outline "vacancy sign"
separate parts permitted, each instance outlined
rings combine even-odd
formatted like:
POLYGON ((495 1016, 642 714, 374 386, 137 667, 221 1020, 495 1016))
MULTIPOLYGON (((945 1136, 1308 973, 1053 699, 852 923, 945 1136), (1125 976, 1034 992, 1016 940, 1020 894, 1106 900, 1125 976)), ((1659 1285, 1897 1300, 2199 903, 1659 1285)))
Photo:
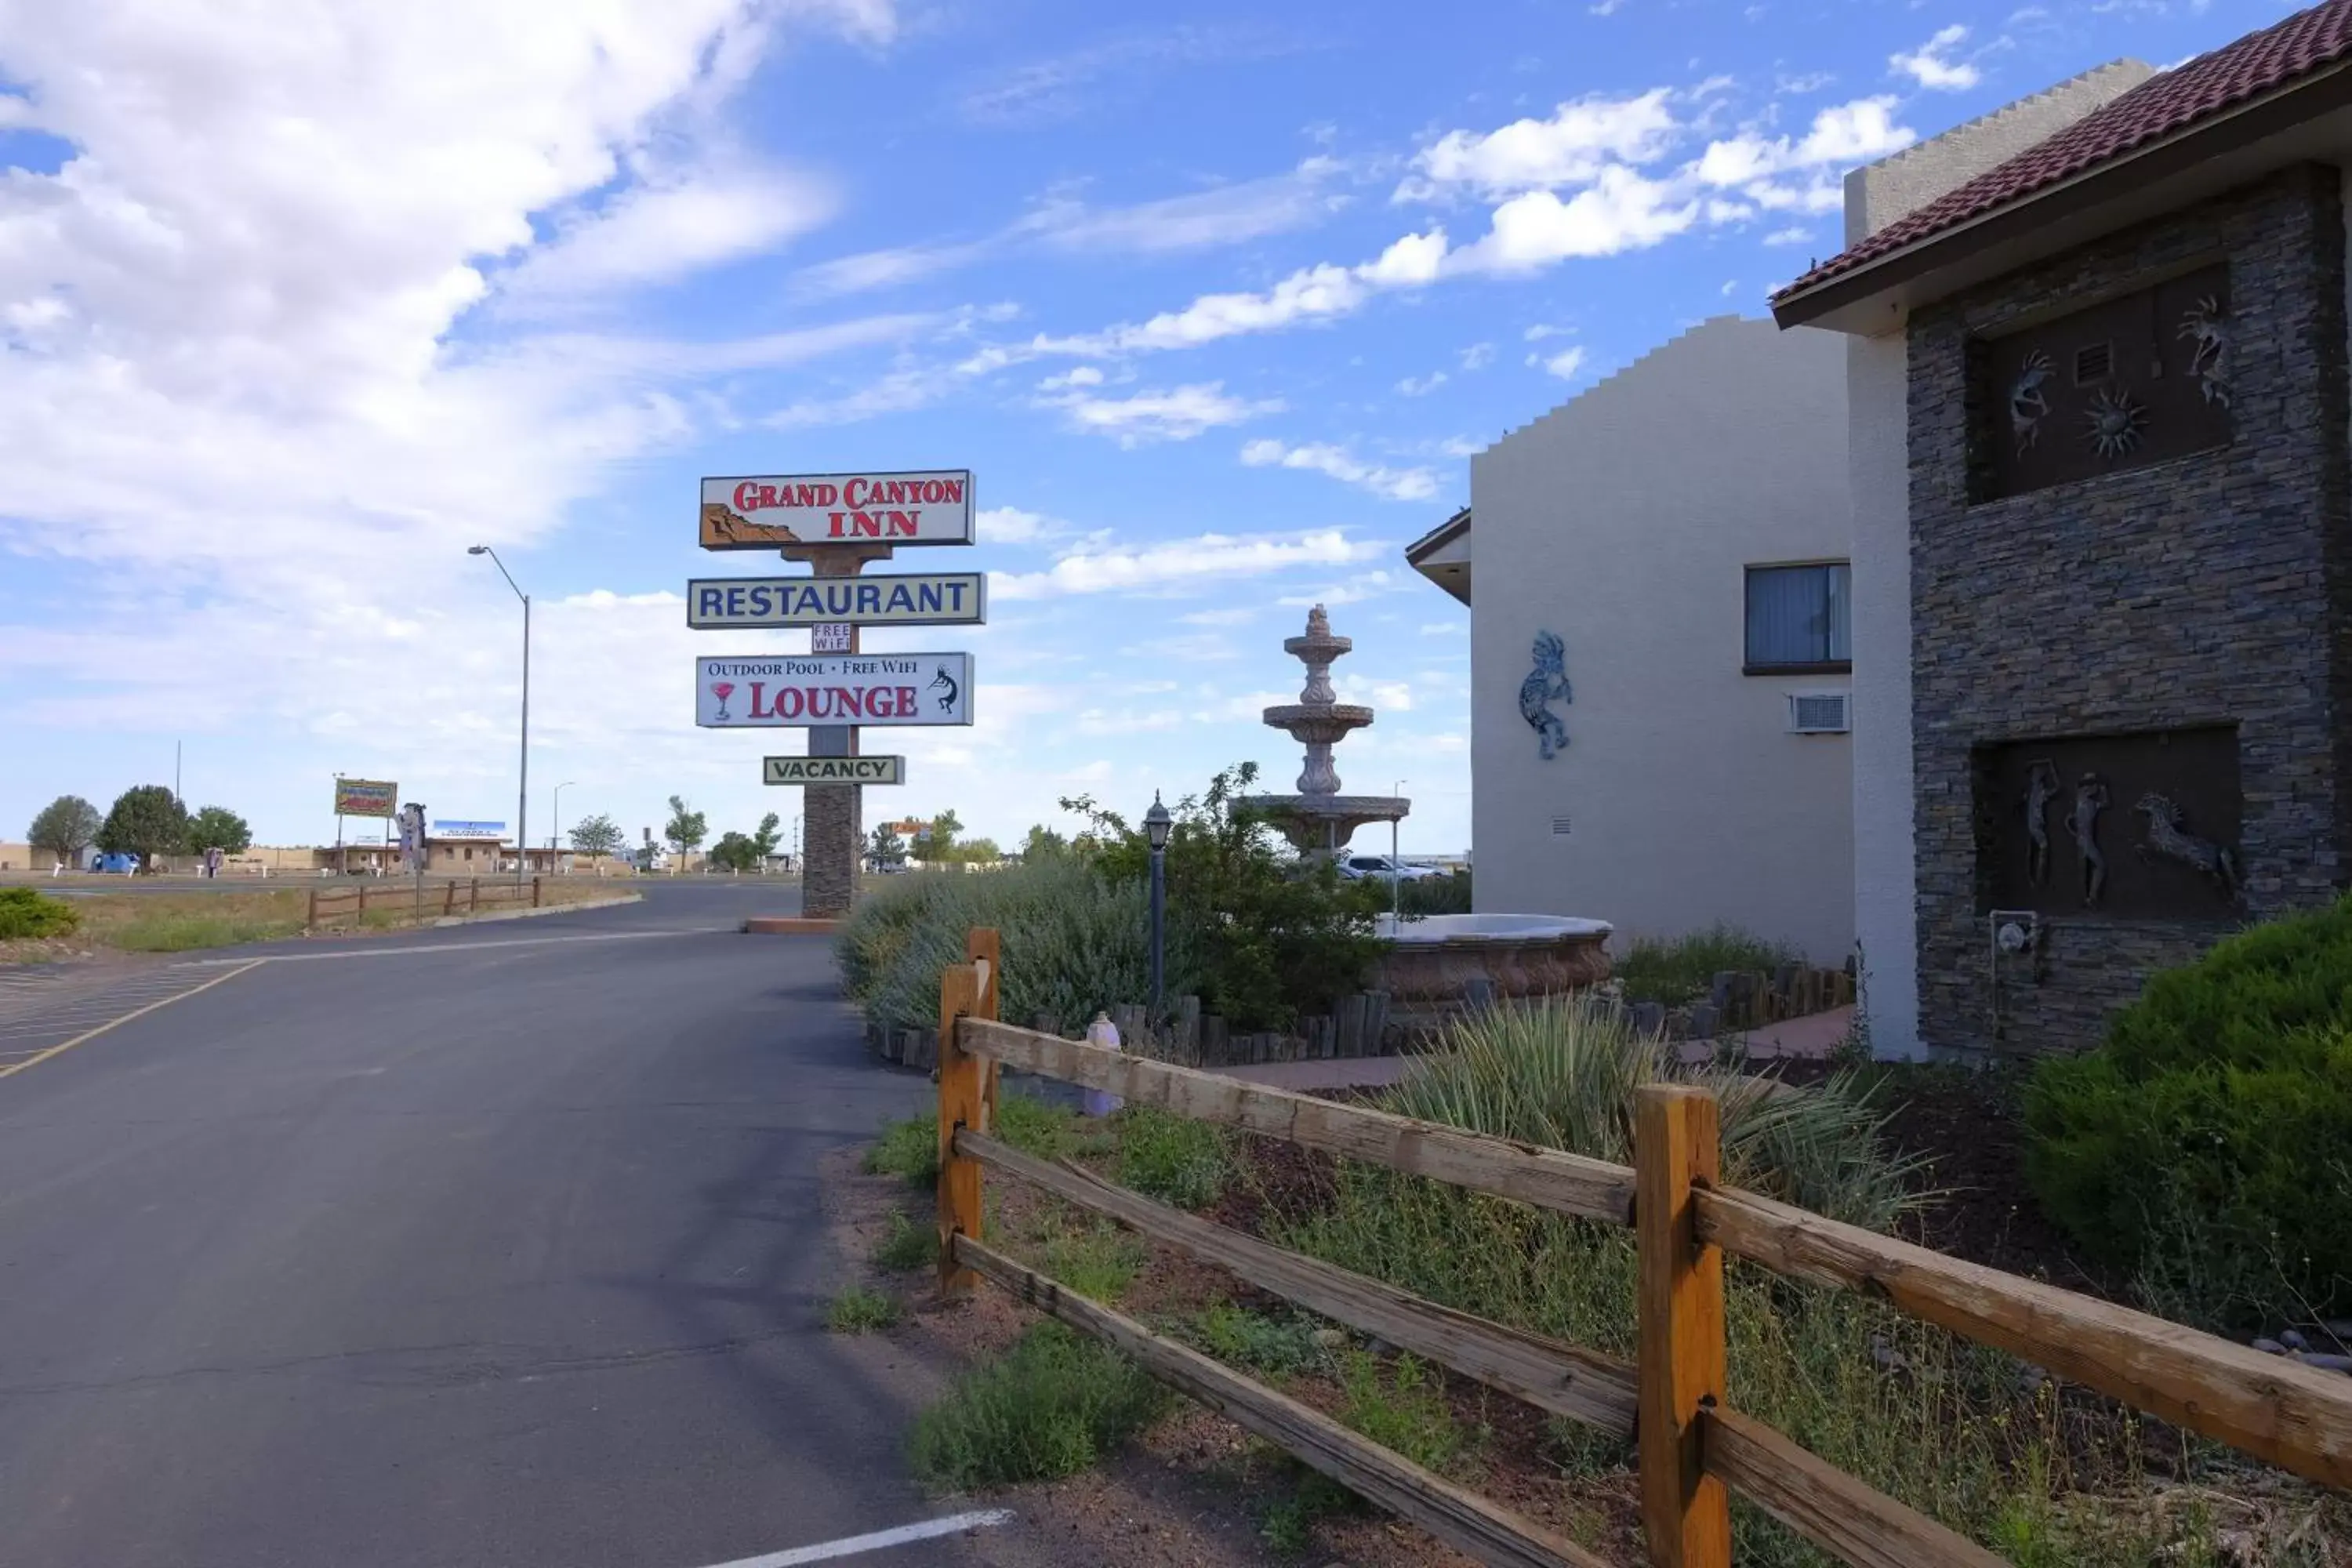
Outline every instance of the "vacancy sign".
POLYGON ((761 656, 698 658, 696 662, 697 722, 698 727, 956 726, 971 724, 972 658, 965 652, 875 655, 761 656))
POLYGON ((985 623, 985 574, 972 573, 900 574, 835 578, 796 577, 690 580, 688 585, 688 625, 696 629, 813 626, 838 623, 883 626, 977 625, 985 623))
POLYGON ((763 783, 768 785, 853 784, 897 785, 904 783, 904 756, 896 755, 862 755, 843 757, 773 756, 763 758, 763 783))
POLYGON ((787 545, 848 544, 927 545, 973 542, 972 484, 970 470, 707 478, 702 480, 699 543, 714 551, 774 549, 787 545))

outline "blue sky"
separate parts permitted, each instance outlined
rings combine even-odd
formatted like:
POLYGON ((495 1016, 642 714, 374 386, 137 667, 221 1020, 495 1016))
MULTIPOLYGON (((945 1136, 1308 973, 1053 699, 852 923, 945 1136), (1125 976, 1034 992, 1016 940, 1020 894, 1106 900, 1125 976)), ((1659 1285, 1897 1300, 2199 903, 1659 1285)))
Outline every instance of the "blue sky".
POLYGON ((468 542, 491 542, 535 599, 531 833, 608 811, 635 837, 681 792, 721 829, 797 810, 797 793, 758 784, 758 755, 800 749, 801 732, 705 734, 691 727, 693 655, 800 649, 806 635, 688 633, 685 580, 769 569, 693 546, 700 474, 970 467, 983 512, 976 548, 902 552, 900 565, 994 573, 990 627, 871 634, 869 647, 971 648, 980 662, 973 728, 874 736, 910 759, 908 786, 868 794, 867 819, 954 806, 972 828, 1011 840, 1081 791, 1131 810, 1246 758, 1286 788, 1297 750, 1255 714, 1296 694, 1299 670, 1277 647, 1318 598, 1358 647, 1335 673, 1381 716, 1338 756, 1351 791, 1409 781, 1408 850, 1468 844, 1467 613, 1402 567, 1401 548, 1468 499, 1466 455, 1711 314, 1761 312, 1768 289, 1837 248, 1843 171, 2118 56, 2170 64, 2284 15, 2276 5, 1597 3, 948 5, 912 0, 680 0, 598 7, 470 0, 379 8, 288 0, 237 18, 194 3, 0 4, 0 832, 14 838, 48 798, 167 781, 183 742, 187 798, 242 810, 268 843, 328 840, 333 773, 394 778, 439 816, 513 819, 519 606, 468 542))

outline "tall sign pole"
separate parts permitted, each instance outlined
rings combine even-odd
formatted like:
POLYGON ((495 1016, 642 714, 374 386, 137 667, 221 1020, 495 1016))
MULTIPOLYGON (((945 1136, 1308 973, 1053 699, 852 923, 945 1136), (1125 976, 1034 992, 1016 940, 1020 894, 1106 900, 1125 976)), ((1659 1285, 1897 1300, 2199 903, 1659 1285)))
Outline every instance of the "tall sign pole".
MULTIPOLYGON (((846 914, 854 903, 863 847, 861 784, 825 784, 805 787, 802 888, 803 913, 813 918, 834 918, 846 914)), ((786 561, 806 561, 816 578, 856 577, 869 562, 889 559, 894 552, 887 545, 818 545, 812 547, 787 547, 781 552, 786 561)), ((808 740, 809 755, 851 757, 859 754, 859 727, 855 725, 812 726, 808 740)), ((852 655, 861 651, 857 626, 846 626, 846 647, 839 651, 852 655)))

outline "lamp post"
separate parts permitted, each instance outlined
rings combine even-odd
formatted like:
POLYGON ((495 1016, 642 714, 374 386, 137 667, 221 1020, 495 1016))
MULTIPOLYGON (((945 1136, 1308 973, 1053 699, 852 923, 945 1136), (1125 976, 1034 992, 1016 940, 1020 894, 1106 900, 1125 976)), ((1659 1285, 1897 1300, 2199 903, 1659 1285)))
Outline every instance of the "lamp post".
POLYGON ((553 871, 561 828, 561 812, 560 805, 562 790, 577 781, 565 781, 553 787, 551 817, 550 847, 551 851, 550 870, 553 871))
POLYGON ((1172 819, 1156 790, 1154 803, 1142 819, 1150 850, 1150 1009, 1155 1027, 1162 1013, 1164 1003, 1165 892, 1164 853, 1172 827, 1172 819))
MULTIPOLYGON (((1391 936, 1401 936, 1401 879, 1402 871, 1399 847, 1399 818, 1391 816, 1391 936)), ((1392 787, 1391 799, 1401 798, 1406 780, 1397 780, 1392 787)))
POLYGON ((519 587, 492 548, 483 543, 468 547, 468 554, 488 556, 521 603, 523 613, 522 668, 517 835, 518 857, 516 876, 519 884, 522 879, 528 853, 527 817, 528 742, 530 598, 519 587))

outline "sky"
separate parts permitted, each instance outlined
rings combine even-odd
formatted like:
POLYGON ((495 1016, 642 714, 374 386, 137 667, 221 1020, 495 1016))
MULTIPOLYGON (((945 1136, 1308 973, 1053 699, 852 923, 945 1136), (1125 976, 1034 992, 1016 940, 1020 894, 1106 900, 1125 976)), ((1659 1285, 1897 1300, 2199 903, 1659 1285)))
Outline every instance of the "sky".
POLYGON ((971 727, 867 731, 866 749, 907 755, 908 784, 867 792, 866 821, 945 810, 1009 844, 1081 793, 1133 815, 1246 759, 1287 790, 1299 752, 1257 714, 1297 695, 1302 671, 1278 647, 1318 601, 1356 647, 1334 669, 1342 696, 1378 712, 1337 754, 1349 792, 1408 795, 1407 853, 1469 847, 1468 612, 1405 567, 1402 549, 1468 500, 1468 456, 1711 315, 1763 315, 1769 290, 1839 248, 1841 174, 2113 58, 2173 64, 2285 15, 2276 4, 1530 0, 1082 5, 1075 0, 416 0, 394 7, 326 0, 0 0, 0 838, 17 838, 47 800, 172 781, 178 747, 184 800, 242 812, 266 844, 331 843, 334 774, 391 779, 436 817, 514 821, 522 610, 476 542, 490 544, 531 599, 530 837, 609 813, 634 840, 681 794, 720 832, 799 813, 799 791, 761 785, 759 757, 803 750, 803 731, 698 731, 691 720, 697 655, 804 651, 807 634, 689 632, 686 580, 805 569, 695 546, 699 476, 970 468, 980 512, 975 546, 903 551, 888 570, 987 570, 988 626, 868 632, 866 647, 975 655, 971 727))

